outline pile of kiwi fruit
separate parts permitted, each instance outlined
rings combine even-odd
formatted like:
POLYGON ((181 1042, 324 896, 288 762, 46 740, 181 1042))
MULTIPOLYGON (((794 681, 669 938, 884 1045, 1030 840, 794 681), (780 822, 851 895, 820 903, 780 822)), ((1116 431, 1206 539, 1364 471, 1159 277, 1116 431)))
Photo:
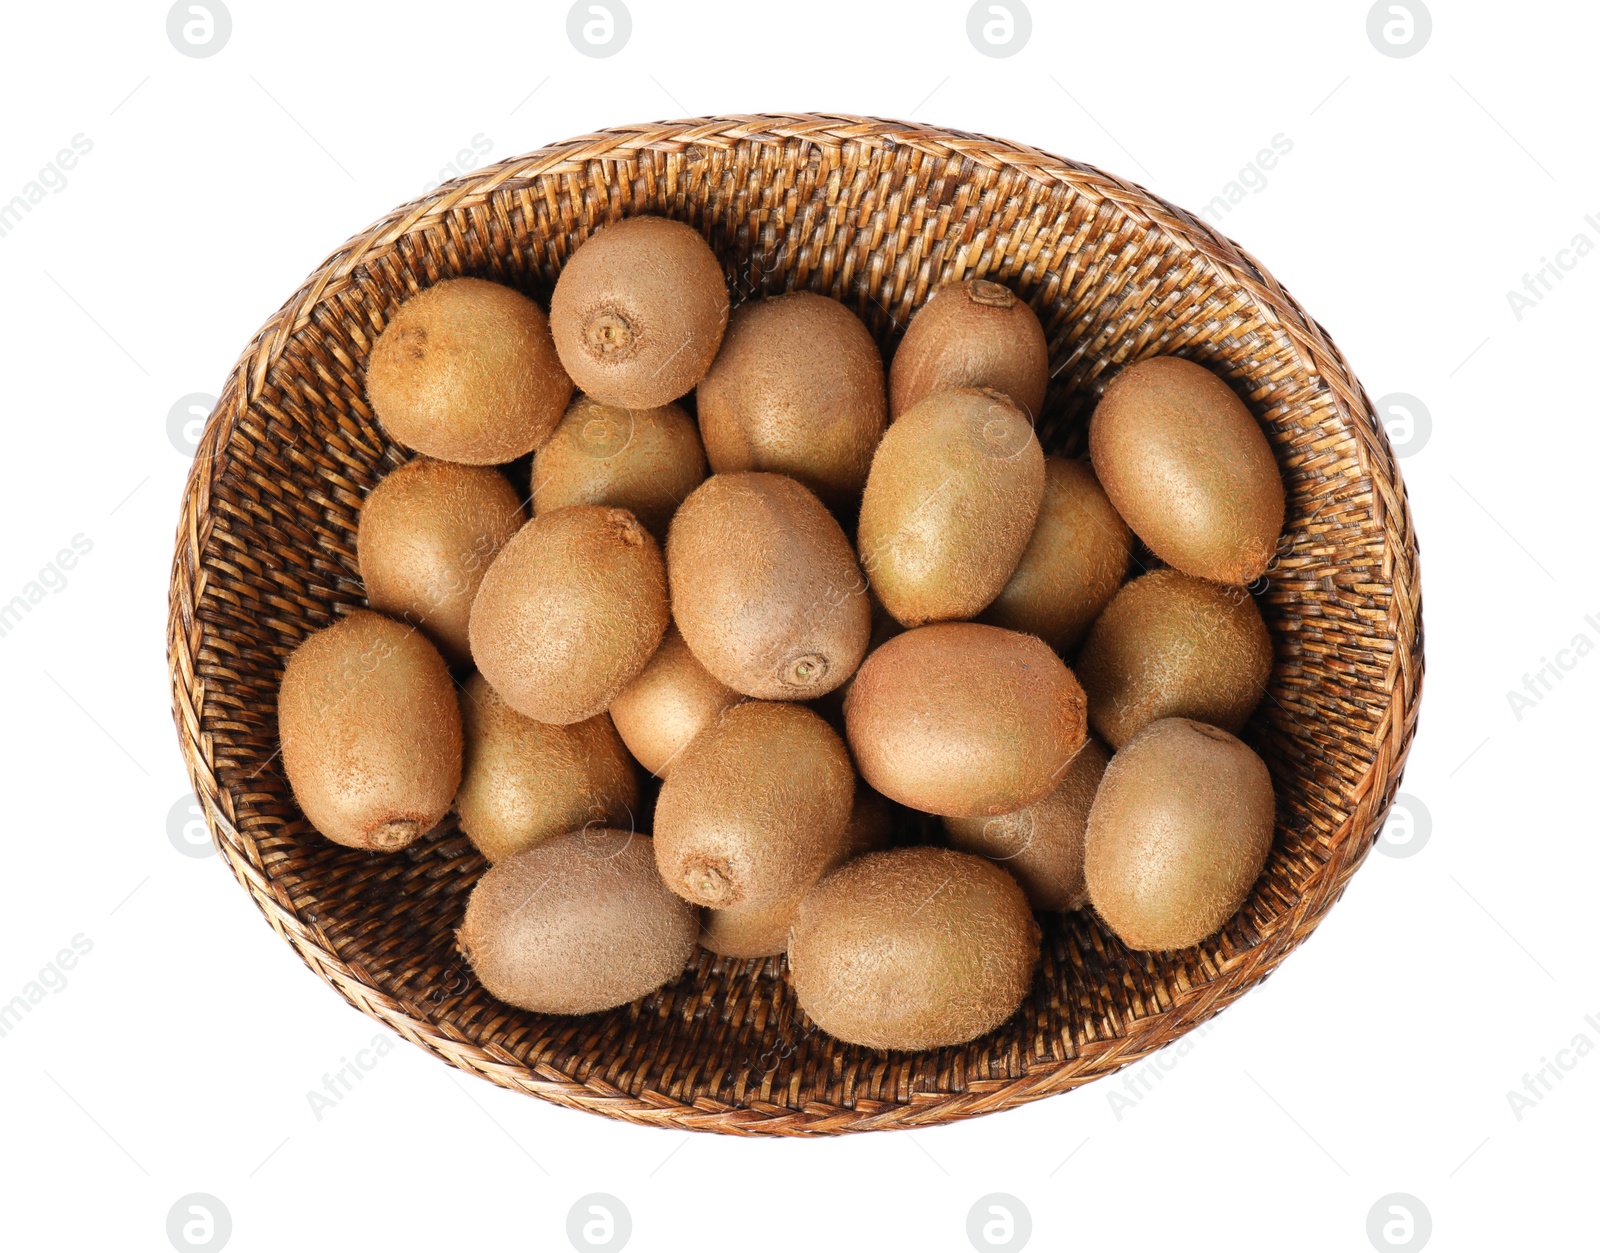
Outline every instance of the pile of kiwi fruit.
POLYGON ((1045 455, 1036 433, 1052 363, 1035 311, 1008 286, 976 277, 938 289, 911 320, 887 369, 868 327, 843 303, 805 290, 731 305, 723 267, 695 228, 663 217, 632 217, 600 227, 565 262, 546 311, 515 288, 471 277, 437 281, 395 308, 366 362, 367 398, 389 436, 416 455, 377 482, 361 509, 355 554, 369 603, 305 639, 286 661, 278 705, 285 774, 310 825, 340 845, 393 854, 453 818, 488 864, 467 900, 456 941, 487 992, 514 1007, 551 1014, 590 1014, 630 1003, 679 978, 700 946, 730 959, 774 959, 813 1024, 847 1043, 892 1051, 958 1045, 1001 1026, 1029 995, 1040 957, 1038 914, 1089 908, 1130 950, 1176 950, 1210 938, 1239 910, 1270 853, 1275 801, 1266 765, 1238 736, 1265 692, 1273 646, 1249 588, 1271 564, 1284 522, 1284 487, 1263 429, 1224 379, 1177 355, 1117 364, 1091 417, 1088 461, 1045 455))

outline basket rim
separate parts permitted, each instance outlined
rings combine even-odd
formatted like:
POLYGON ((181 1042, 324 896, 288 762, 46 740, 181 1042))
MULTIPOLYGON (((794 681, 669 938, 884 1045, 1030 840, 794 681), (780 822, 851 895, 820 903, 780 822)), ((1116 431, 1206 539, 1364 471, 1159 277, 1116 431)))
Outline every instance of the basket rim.
POLYGON ((493 163, 400 206, 337 248, 261 328, 238 358, 201 436, 184 488, 169 589, 167 655, 174 719, 190 780, 220 853, 264 917, 309 967, 356 1008, 459 1069, 553 1102, 643 1125, 750 1135, 827 1135, 850 1131, 929 1126, 1012 1107, 1083 1085, 1146 1057, 1206 1021, 1270 974, 1313 930, 1370 850, 1396 792, 1416 728, 1423 672, 1418 546, 1406 492, 1387 434, 1358 379, 1326 332, 1248 252, 1196 216, 1129 182, 1089 165, 1001 139, 910 122, 843 114, 755 114, 700 117, 606 128, 493 163), (1144 1018, 1129 1020, 1126 1034, 1085 1044, 1071 1060, 1041 1065, 1021 1079, 970 1080, 964 1093, 913 1094, 902 1102, 862 1102, 854 1107, 815 1103, 800 1112, 783 1105, 731 1105, 701 1097, 689 1104, 656 1091, 631 1095, 595 1078, 581 1082, 544 1063, 531 1068, 504 1052, 479 1046, 384 992, 341 955, 317 922, 302 916, 266 871, 253 838, 237 829, 202 723, 208 691, 196 665, 205 634, 197 612, 210 578, 202 559, 213 531, 212 488, 229 467, 233 436, 274 361, 323 300, 342 291, 368 256, 459 205, 512 183, 642 151, 680 151, 693 146, 731 147, 745 140, 815 143, 834 150, 854 142, 918 150, 1068 184, 1079 194, 1110 202, 1204 260, 1222 281, 1245 290, 1281 329, 1305 369, 1326 385, 1342 431, 1351 434, 1371 491, 1373 525, 1383 536, 1382 562, 1393 588, 1383 633, 1395 642, 1385 679, 1390 701, 1370 744, 1372 764, 1350 788, 1351 815, 1329 838, 1334 854, 1274 931, 1215 977, 1144 1018))

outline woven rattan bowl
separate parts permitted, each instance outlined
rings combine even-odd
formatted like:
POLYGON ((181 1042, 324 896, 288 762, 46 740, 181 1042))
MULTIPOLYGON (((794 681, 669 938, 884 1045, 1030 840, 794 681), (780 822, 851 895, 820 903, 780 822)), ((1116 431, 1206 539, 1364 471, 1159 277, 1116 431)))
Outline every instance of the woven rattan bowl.
POLYGON ((1414 728, 1423 666, 1416 544, 1400 474, 1362 388, 1323 331, 1249 255, 1190 215, 1105 172, 1007 142, 902 123, 834 116, 752 116, 642 125, 577 138, 448 183, 365 230, 323 263, 260 332, 236 364, 202 438, 183 501, 171 583, 169 658, 178 731, 195 789, 221 852, 258 908, 304 961, 354 1005, 457 1067, 547 1099, 644 1124, 739 1133, 821 1134, 935 1124, 1005 1108, 1089 1082, 1172 1042, 1266 977, 1314 927, 1367 853, 1393 795, 1414 728), (545 303, 564 260, 600 223, 643 212, 682 218, 704 233, 723 262, 735 300, 802 287, 838 297, 865 319, 889 356, 910 314, 943 282, 983 275, 1011 285, 1037 310, 1049 338, 1054 376, 1038 431, 1048 451, 1076 453, 1100 388, 1122 364, 1160 352, 1187 355, 1227 376, 1264 425, 1289 489, 1282 553, 1257 593, 1277 649, 1269 694, 1244 734, 1271 767, 1280 812, 1269 864, 1237 918, 1204 945, 1162 955, 1130 953, 1087 912, 1046 920, 1042 966, 1022 1011, 996 1032, 960 1048, 883 1055, 820 1034, 796 1007, 780 960, 740 962, 702 952, 680 980, 635 1004, 601 1015, 569 1019, 515 1011, 489 997, 457 956, 452 937, 483 862, 451 821, 401 854, 367 855, 321 839, 298 812, 277 759, 276 691, 285 657, 307 635, 364 600, 353 553, 358 507, 379 478, 406 458, 374 420, 362 386, 370 346, 402 299, 443 278, 469 273, 515 285, 545 303))

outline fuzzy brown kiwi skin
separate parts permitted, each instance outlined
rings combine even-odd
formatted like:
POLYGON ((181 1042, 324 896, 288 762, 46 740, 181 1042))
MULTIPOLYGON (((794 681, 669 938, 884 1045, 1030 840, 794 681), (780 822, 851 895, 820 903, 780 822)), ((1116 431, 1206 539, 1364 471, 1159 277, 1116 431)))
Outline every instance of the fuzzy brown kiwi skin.
POLYGON ((934 393, 963 388, 990 388, 1005 394, 1036 423, 1041 412, 1049 376, 1048 348, 1042 327, 1031 307, 1003 285, 985 279, 971 279, 941 288, 916 312, 892 361, 889 379, 891 420, 934 393))
POLYGON ((581 395, 576 398, 552 436, 535 454, 530 479, 530 494, 536 514, 576 504, 598 504, 629 509, 661 544, 676 508, 707 476, 707 463, 694 422, 676 404, 641 410, 616 409, 581 395))
POLYGON ((1086 738, 1085 699, 1080 685, 1059 657, 1038 638, 977 623, 940 623, 910 630, 885 642, 864 661, 844 705, 848 739, 863 779, 889 799, 922 811, 952 817, 983 817, 1008 813, 1039 801, 1055 788, 1086 738))
MULTIPOLYGON (((790 929, 804 895, 804 890, 775 905, 705 910, 702 915, 700 941, 704 947, 720 955, 743 959, 762 958, 782 954, 787 946, 790 929)), ((893 840, 893 815, 886 799, 858 781, 851 815, 839 847, 817 877, 862 854, 887 847, 893 840)))
POLYGON ((695 659, 676 627, 670 625, 658 649, 643 671, 613 699, 609 710, 617 730, 632 755, 651 773, 663 778, 676 758, 699 731, 744 697, 715 678, 695 659))
POLYGON ((840 848, 851 812, 855 777, 845 745, 818 715, 794 703, 749 701, 727 710, 692 740, 667 775, 655 808, 655 852, 664 882, 692 903, 716 908, 768 906, 793 896, 815 878, 840 848))
POLYGON ((303 640, 288 659, 278 694, 278 721, 284 767, 298 804, 312 825, 327 838, 350 847, 386 851, 400 850, 437 824, 448 811, 462 774, 462 728, 454 685, 444 661, 432 644, 413 628, 368 610, 359 610, 303 640))
POLYGON ((385 475, 366 497, 359 518, 356 546, 357 562, 371 608, 421 627, 451 663, 460 666, 470 663, 468 624, 471 605, 486 570, 500 550, 527 520, 511 483, 495 469, 418 458, 385 475))
POLYGON ((1039 957, 1040 932, 1023 893, 1011 877, 987 859, 948 849, 915 846, 868 853, 827 874, 802 899, 787 947, 790 975, 800 1005, 823 1030, 845 1042, 884 1050, 920 1050, 962 1044, 998 1027, 1015 1012, 1028 992, 1039 957))
POLYGON ((629 829, 639 809, 639 788, 634 764, 606 713, 564 726, 538 723, 513 711, 494 691, 481 674, 473 674, 462 687, 464 770, 455 804, 461 829, 491 864, 547 839, 586 826, 629 829))
POLYGON ((582 244, 566 262, 552 295, 550 324, 558 356, 580 390, 604 404, 633 409, 656 408, 687 394, 705 374, 720 347, 728 318, 729 303, 723 271, 706 242, 691 226, 664 218, 641 216, 606 224, 582 244))
POLYGON ((1125 368, 1109 383, 1092 416, 1088 441, 1096 473, 1119 514, 1158 557, 1184 573, 1225 583, 1249 585, 1269 569, 1284 525, 1286 490, 1262 427, 1228 384, 1203 366, 1178 357, 1154 357, 1125 368))
POLYGON ((1189 717, 1237 734, 1260 702, 1270 675, 1273 658, 1271 638, 1253 598, 1243 588, 1195 578, 1169 568, 1148 573, 1122 587, 1096 622, 1078 658, 1077 672, 1087 695, 1090 724, 1116 749, 1146 725, 1164 717, 1189 717))
POLYGON ((766 700, 811 700, 837 688, 854 673, 866 650, 872 624, 865 580, 841 527, 814 494, 793 479, 769 472, 713 475, 686 500, 672 520, 666 551, 674 620, 697 660, 722 683, 748 696, 766 700))
POLYGON ((380 422, 396 442, 432 457, 476 466, 511 462, 542 444, 560 420, 573 386, 559 362, 546 316, 536 303, 508 286, 473 278, 455 278, 439 282, 402 303, 374 344, 366 369, 367 395, 380 422))
POLYGON ((643 670, 658 646, 669 622, 665 568, 658 544, 627 510, 595 505, 575 505, 532 518, 501 551, 486 574, 472 608, 469 629, 472 657, 489 683, 514 710, 537 721, 564 725, 596 716, 643 670))
POLYGON ((664 888, 657 873, 650 838, 630 831, 592 828, 559 835, 496 863, 473 888, 457 938, 458 946, 487 990, 503 1002, 535 1013, 592 1014, 637 1000, 679 976, 693 954, 697 929, 696 910, 664 888))
POLYGON ((870 333, 858 317, 838 301, 810 292, 796 292, 744 304, 732 314, 720 352, 696 390, 698 419, 713 472, 768 471, 795 477, 840 516, 853 512, 888 418, 882 358, 870 333))
POLYGON ((1040 637, 1065 656, 1078 647, 1094 621, 1120 587, 1127 572, 1132 549, 1132 533, 1110 503, 1088 464, 1047 456, 1045 492, 1033 534, 1009 581, 978 620, 1040 637))
POLYGON ((944 818, 943 823, 952 846, 993 860, 1018 881, 1033 908, 1040 911, 1066 911, 1081 908, 1088 900, 1083 864, 1085 828, 1096 790, 1110 760, 1110 752, 1092 735, 1078 752, 1055 790, 1033 805, 1009 814, 986 818, 944 818))
POLYGON ((1027 417, 1006 396, 994 391, 962 390, 934 394, 900 415, 879 444, 862 498, 857 534, 859 555, 873 590, 892 615, 905 626, 975 617, 1001 592, 1029 544, 1045 490, 1044 455, 1027 417))
POLYGON ((1126 945, 1138 951, 1165 951, 1189 947, 1213 935, 1237 913, 1266 862, 1273 840, 1275 800, 1270 775, 1263 761, 1236 737, 1215 727, 1188 719, 1168 718, 1147 725, 1117 752, 1106 772, 1090 812, 1085 841, 1085 876, 1094 910, 1126 945))

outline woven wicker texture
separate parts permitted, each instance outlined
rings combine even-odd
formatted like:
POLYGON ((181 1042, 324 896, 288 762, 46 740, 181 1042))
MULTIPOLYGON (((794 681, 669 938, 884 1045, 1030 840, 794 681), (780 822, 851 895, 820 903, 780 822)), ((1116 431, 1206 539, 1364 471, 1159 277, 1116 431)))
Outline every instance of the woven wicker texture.
POLYGON ((648 124, 586 136, 478 171, 394 212, 333 254, 263 328, 235 366, 199 446, 183 502, 171 583, 169 655, 177 727, 195 789, 222 853, 257 907, 304 961, 358 1008, 457 1067, 547 1099, 644 1124, 747 1134, 821 1134, 935 1124, 1001 1109, 1071 1088, 1142 1058, 1207 1019, 1266 976, 1315 926, 1367 853, 1395 791, 1415 723, 1423 667, 1417 549, 1403 484, 1366 395, 1325 333, 1253 259, 1189 214, 1095 168, 992 139, 908 124, 837 116, 753 116, 648 124), (1001 1029, 964 1047, 886 1055, 839 1043, 815 1030, 796 1007, 779 961, 736 962, 703 952, 679 981, 638 1003, 600 1016, 561 1019, 512 1010, 486 995, 454 950, 453 933, 483 862, 451 821, 401 854, 370 856, 316 836, 295 808, 277 756, 276 691, 285 657, 301 639, 364 599, 353 552, 359 504, 380 477, 405 459, 375 421, 363 392, 364 361, 398 302, 439 279, 467 273, 514 285, 545 304, 564 260, 600 223, 646 212, 692 222, 723 260, 734 301, 804 287, 838 297, 865 319, 889 357, 910 314, 942 283, 979 275, 1012 285, 1038 312, 1050 343, 1053 377, 1039 431, 1047 451, 1076 453, 1103 382, 1124 363, 1162 352, 1188 355, 1228 378, 1264 424, 1289 489, 1282 554, 1258 597, 1277 649, 1269 693, 1244 735, 1271 766, 1280 810, 1269 864, 1238 917, 1206 944, 1168 955, 1131 954, 1088 913, 1047 919, 1042 966, 1022 1011, 1001 1029))

